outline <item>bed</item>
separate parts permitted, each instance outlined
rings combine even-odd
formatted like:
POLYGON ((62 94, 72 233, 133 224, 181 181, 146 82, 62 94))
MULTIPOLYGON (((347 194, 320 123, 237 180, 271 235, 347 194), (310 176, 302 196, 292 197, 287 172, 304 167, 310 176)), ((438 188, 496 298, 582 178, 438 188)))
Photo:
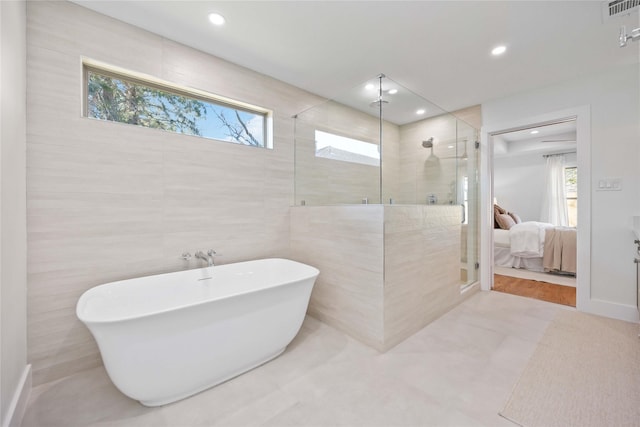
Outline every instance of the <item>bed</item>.
POLYGON ((512 268, 520 268, 540 272, 549 272, 576 275, 576 229, 569 227, 557 227, 547 223, 529 221, 516 224, 507 229, 494 228, 494 262, 496 266, 512 268))

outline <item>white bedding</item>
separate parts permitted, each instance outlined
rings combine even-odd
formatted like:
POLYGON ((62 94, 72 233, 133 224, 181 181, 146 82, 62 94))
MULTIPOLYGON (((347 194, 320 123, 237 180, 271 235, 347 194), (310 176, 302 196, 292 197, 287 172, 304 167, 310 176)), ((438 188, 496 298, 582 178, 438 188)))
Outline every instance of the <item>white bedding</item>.
POLYGON ((494 265, 509 268, 520 268, 532 271, 544 272, 542 258, 524 258, 511 255, 509 248, 497 246, 494 249, 494 265))
POLYGON ((535 258, 542 257, 543 253, 545 236, 545 230, 553 226, 553 224, 531 221, 513 225, 509 231, 511 255, 523 258, 535 258))
POLYGON ((494 246, 498 247, 509 248, 510 248, 510 235, 509 230, 501 229, 494 229, 494 246))
POLYGON ((518 268, 522 268, 533 271, 544 271, 542 264, 545 230, 553 225, 548 223, 534 222, 524 222, 514 225, 510 230, 498 229, 494 229, 494 264, 501 267, 518 268))

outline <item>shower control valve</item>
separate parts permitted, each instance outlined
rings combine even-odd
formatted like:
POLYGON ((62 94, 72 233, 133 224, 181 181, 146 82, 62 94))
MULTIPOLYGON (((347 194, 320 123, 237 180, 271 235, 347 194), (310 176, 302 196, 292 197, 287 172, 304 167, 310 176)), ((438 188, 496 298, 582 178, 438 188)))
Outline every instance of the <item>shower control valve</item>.
POLYGON ((188 252, 184 252, 181 256, 182 259, 186 261, 189 261, 192 257, 192 255, 188 252))

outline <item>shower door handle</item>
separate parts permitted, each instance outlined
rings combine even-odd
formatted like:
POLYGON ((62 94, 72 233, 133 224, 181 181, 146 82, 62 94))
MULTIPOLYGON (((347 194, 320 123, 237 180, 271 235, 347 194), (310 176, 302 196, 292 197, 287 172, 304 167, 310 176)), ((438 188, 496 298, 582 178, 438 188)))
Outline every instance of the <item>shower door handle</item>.
POLYGON ((463 204, 459 205, 462 207, 462 222, 460 223, 464 224, 466 221, 465 205, 463 204))

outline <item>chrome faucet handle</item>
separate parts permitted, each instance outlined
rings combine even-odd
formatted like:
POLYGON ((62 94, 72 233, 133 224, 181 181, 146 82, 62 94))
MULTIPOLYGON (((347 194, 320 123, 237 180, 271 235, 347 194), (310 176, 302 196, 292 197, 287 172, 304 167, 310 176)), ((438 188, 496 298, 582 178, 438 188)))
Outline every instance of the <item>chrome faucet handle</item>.
POLYGON ((209 249, 207 253, 207 255, 212 257, 217 256, 222 256, 222 255, 217 253, 215 250, 211 249, 209 249))
POLYGON ((199 251, 196 252, 194 256, 198 259, 201 259, 207 262, 208 266, 213 266, 213 256, 205 254, 204 252, 199 250, 199 251))
POLYGON ((181 256, 182 259, 186 261, 189 261, 192 257, 192 255, 188 252, 184 252, 181 256))

